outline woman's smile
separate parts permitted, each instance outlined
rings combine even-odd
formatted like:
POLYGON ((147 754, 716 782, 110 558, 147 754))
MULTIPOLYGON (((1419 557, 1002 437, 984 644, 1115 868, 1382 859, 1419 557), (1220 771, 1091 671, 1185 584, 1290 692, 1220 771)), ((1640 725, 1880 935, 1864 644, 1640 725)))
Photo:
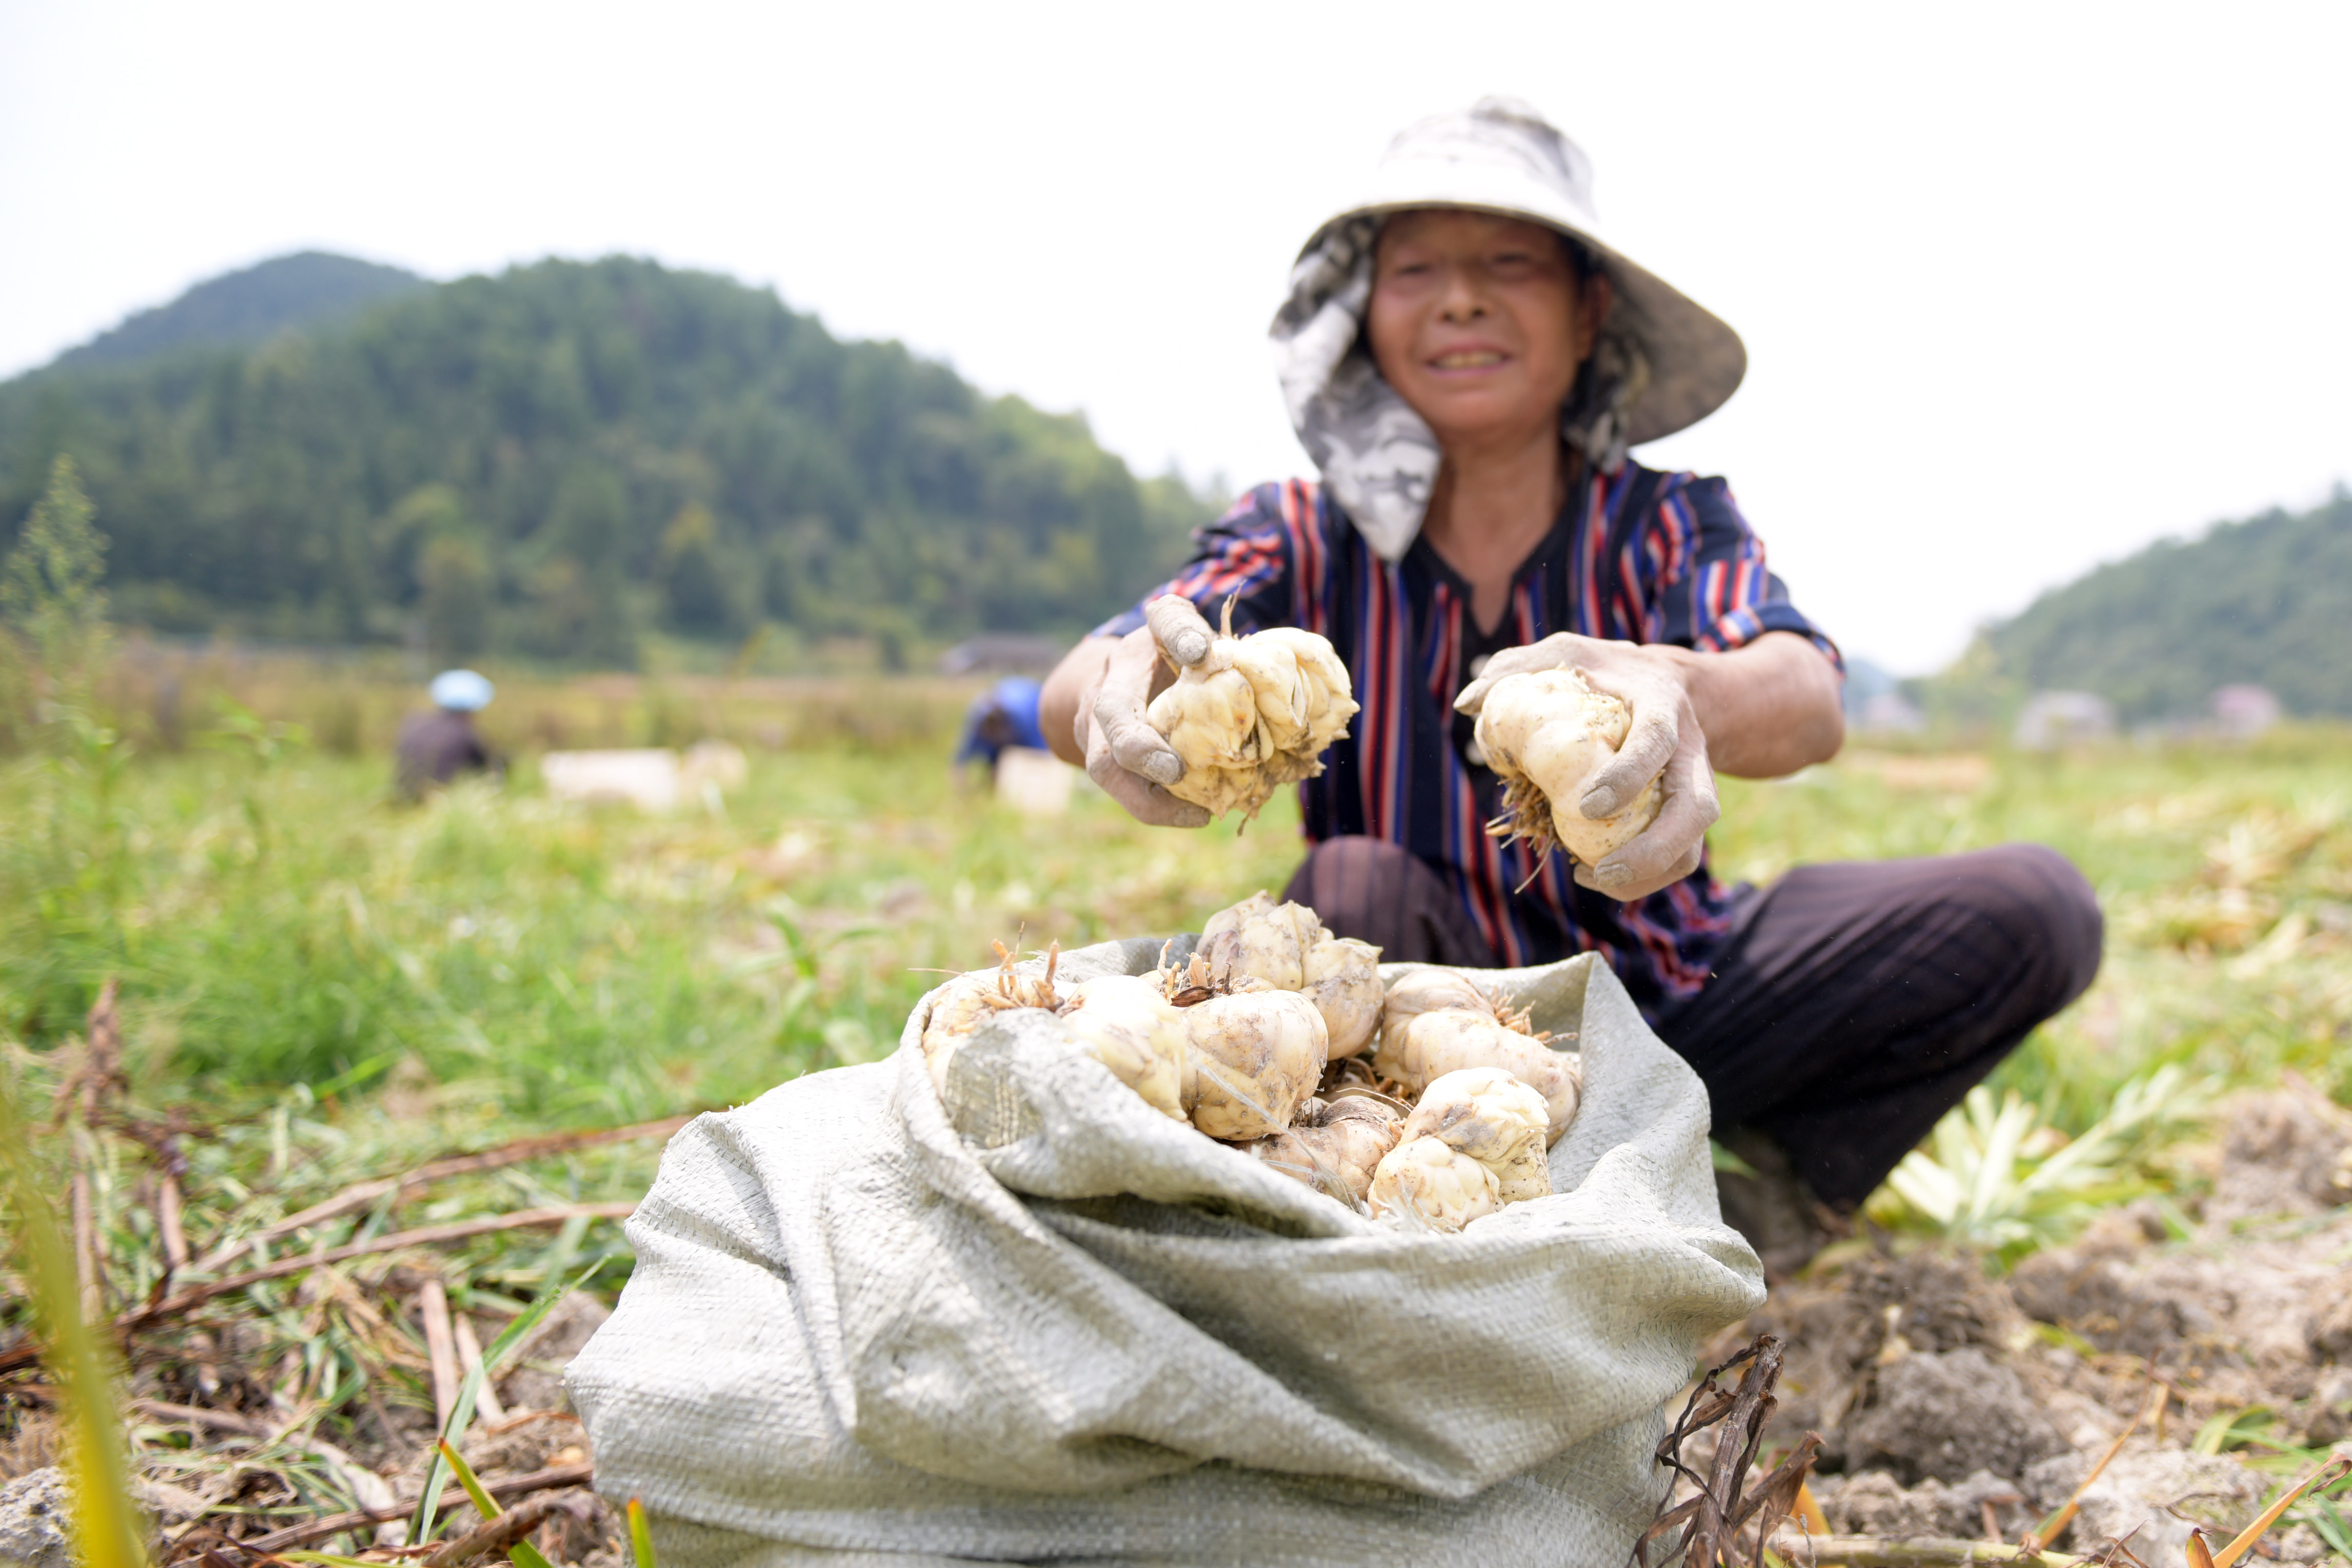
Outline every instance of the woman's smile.
POLYGON ((1513 357, 1499 348, 1476 346, 1448 349, 1431 357, 1427 363, 1432 369, 1441 374, 1486 371, 1500 367, 1513 357))

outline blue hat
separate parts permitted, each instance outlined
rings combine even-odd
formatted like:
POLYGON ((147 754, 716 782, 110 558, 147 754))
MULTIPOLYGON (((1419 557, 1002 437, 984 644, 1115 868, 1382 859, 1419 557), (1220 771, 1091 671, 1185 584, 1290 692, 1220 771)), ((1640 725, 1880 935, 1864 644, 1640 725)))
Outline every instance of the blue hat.
POLYGON ((430 699, 442 710, 472 713, 485 708, 494 700, 494 687, 490 681, 477 672, 462 668, 444 671, 434 679, 429 689, 430 699))

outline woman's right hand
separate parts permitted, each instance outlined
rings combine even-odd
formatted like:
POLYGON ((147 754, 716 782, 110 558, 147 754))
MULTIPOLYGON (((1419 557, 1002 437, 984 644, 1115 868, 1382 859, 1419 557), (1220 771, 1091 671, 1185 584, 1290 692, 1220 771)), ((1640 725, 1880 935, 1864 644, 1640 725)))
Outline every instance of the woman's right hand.
POLYGON ((1197 828, 1212 820, 1207 809, 1170 794, 1165 786, 1182 778, 1186 765, 1148 721, 1145 710, 1166 668, 1161 657, 1180 667, 1194 666, 1206 657, 1213 633, 1191 601, 1171 594, 1153 600, 1146 608, 1147 626, 1110 643, 1099 672, 1081 691, 1073 722, 1074 736, 1090 778, 1139 821, 1154 826, 1197 828))

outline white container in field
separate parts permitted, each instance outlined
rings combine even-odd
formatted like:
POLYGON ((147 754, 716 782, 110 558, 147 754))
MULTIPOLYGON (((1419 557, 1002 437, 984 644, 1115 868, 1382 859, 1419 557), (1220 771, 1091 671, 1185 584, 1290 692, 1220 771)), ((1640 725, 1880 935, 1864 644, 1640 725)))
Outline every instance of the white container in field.
POLYGON ((1028 816, 1051 816, 1066 814, 1078 771, 1045 751, 1024 747, 1005 747, 998 755, 995 771, 995 791, 1000 803, 1028 816))
POLYGON ((739 791, 749 780, 748 762, 741 749, 725 741, 705 740, 687 749, 680 765, 682 785, 690 794, 700 795, 704 790, 714 787, 722 792, 739 791))
POLYGON ((591 803, 627 803, 651 813, 674 810, 681 796, 681 771, 678 754, 666 748, 643 749, 548 752, 541 760, 541 772, 549 794, 553 798, 591 803))

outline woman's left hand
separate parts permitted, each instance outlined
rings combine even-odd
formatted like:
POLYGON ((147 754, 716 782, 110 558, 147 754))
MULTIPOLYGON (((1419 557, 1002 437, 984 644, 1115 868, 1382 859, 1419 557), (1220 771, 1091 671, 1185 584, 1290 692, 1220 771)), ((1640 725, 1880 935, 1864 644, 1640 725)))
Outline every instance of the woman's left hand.
POLYGON ((1687 877, 1698 868, 1706 833, 1721 814, 1706 738, 1690 694, 1691 654, 1675 647, 1603 640, 1564 633, 1496 654, 1455 700, 1456 710, 1475 716, 1496 681, 1507 675, 1570 667, 1580 669, 1596 689, 1622 699, 1631 710, 1631 727, 1615 760, 1594 773, 1580 802, 1557 802, 1554 809, 1578 809, 1588 818, 1610 817, 1632 802, 1654 776, 1661 781, 1663 801, 1659 816, 1650 827, 1592 867, 1578 862, 1572 875, 1580 885, 1630 903, 1687 877))

